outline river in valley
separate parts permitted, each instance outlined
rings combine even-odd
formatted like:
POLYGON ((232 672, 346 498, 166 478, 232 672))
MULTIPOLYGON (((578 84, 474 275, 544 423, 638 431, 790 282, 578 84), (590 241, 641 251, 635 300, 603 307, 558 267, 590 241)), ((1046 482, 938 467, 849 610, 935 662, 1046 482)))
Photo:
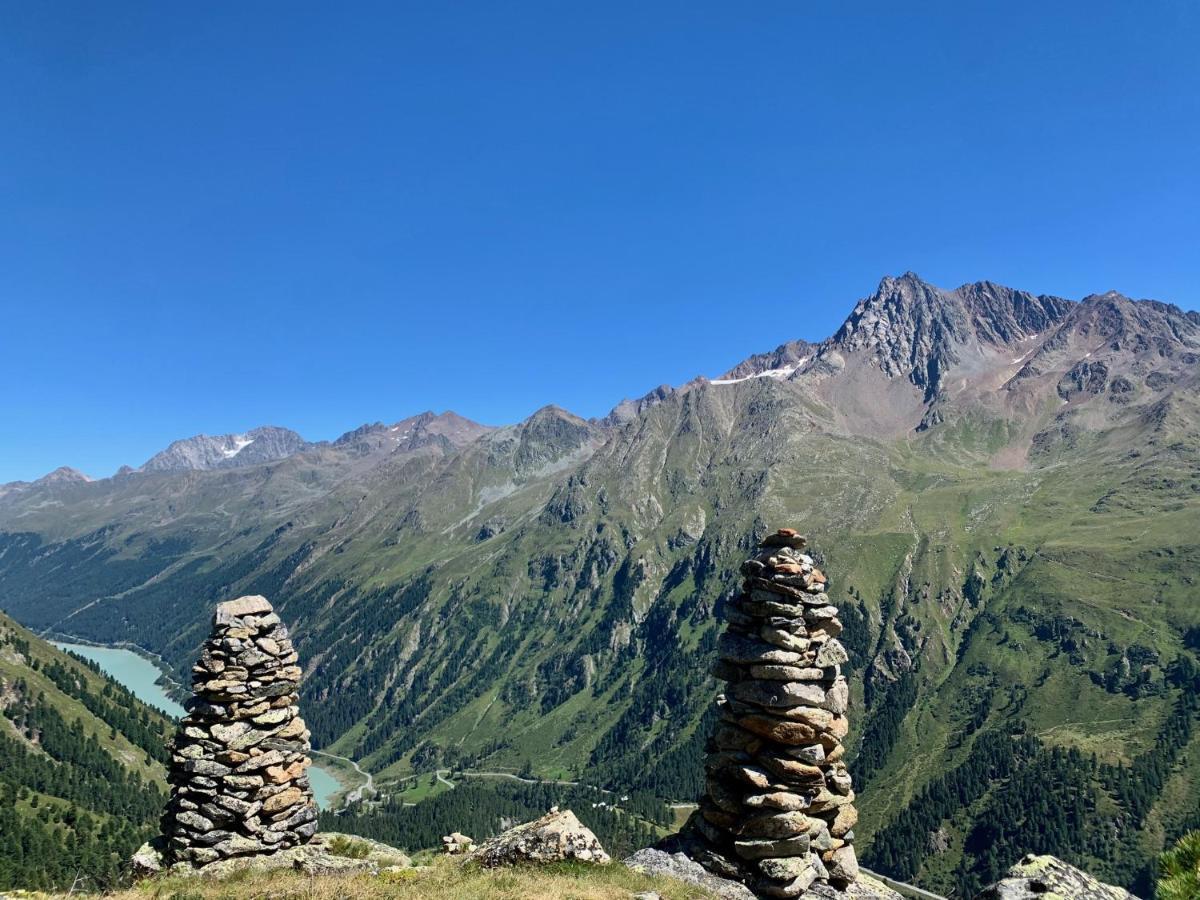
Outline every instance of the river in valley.
MULTIPOLYGON (((114 647, 102 647, 69 643, 54 642, 58 648, 75 653, 96 663, 102 670, 144 702, 177 719, 184 715, 184 708, 171 698, 157 682, 162 670, 151 661, 131 650, 114 647)), ((340 788, 339 784, 329 772, 315 764, 309 771, 310 779, 316 801, 321 808, 329 808, 330 801, 340 788)))

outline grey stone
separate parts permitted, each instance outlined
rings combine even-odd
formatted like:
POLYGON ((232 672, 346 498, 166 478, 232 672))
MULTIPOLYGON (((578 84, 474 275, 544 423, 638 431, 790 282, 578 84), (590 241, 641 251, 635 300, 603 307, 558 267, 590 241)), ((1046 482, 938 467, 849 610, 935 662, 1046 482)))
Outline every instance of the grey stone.
POLYGON ((516 826, 487 841, 469 855, 469 859, 485 867, 492 867, 527 862, 553 862, 569 860, 602 864, 610 863, 610 858, 592 832, 584 826, 570 810, 559 811, 556 806, 546 815, 531 822, 516 826))
POLYGON ((849 661, 849 656, 841 642, 836 639, 830 639, 823 644, 814 657, 814 664, 821 667, 840 665, 849 661))
POLYGON ((1005 878, 977 895, 975 900, 1043 900, 1049 896, 1059 900, 1138 900, 1124 889, 1100 882, 1092 876, 1052 856, 1046 855, 1040 856, 1029 854, 1010 869, 1005 878))
POLYGON ((666 876, 698 887, 723 900, 755 900, 754 894, 748 887, 735 881, 712 874, 703 866, 680 851, 671 853, 660 849, 646 848, 636 852, 624 860, 624 864, 631 869, 645 874, 666 876))
POLYGON ((734 842, 735 852, 745 860, 760 860, 770 857, 800 856, 808 852, 811 843, 809 835, 799 835, 793 837, 775 840, 739 840, 734 842))

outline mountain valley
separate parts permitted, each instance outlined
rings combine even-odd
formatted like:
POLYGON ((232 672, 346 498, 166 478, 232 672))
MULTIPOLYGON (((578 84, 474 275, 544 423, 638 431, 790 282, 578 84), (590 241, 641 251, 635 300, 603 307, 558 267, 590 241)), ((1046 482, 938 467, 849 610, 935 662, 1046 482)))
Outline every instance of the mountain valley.
POLYGON ((970 896, 1027 852, 1052 852, 1122 885, 1145 888, 1154 855, 1200 819, 1200 737, 1195 730, 1200 618, 1200 314, 1108 292, 1073 302, 982 282, 944 291, 910 274, 883 280, 827 341, 790 340, 715 377, 657 389, 594 420, 547 406, 520 423, 490 428, 447 412, 364 426, 329 442, 311 442, 281 427, 178 441, 137 468, 95 481, 63 468, 36 482, 0 485, 0 609, 41 636, 138 645, 162 656, 183 682, 218 601, 245 594, 267 595, 287 622, 306 667, 302 704, 317 747, 358 761, 385 788, 442 770, 508 772, 582 782, 661 804, 697 797, 716 684, 708 672, 724 610, 746 553, 769 529, 794 524, 808 534, 846 624, 855 712, 850 740, 859 809, 858 842, 875 868, 930 888, 970 896), (1072 796, 1067 821, 1039 821, 1040 798, 1072 796))

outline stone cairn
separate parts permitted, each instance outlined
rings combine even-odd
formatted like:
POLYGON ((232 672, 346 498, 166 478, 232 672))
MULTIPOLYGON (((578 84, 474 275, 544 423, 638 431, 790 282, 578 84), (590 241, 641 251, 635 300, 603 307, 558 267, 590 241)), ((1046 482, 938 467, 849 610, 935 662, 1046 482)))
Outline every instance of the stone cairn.
POLYGON ((269 853, 309 842, 317 828, 317 814, 308 777, 310 734, 298 712, 298 690, 302 672, 286 629, 265 597, 247 596, 217 605, 212 631, 193 670, 193 693, 175 739, 169 775, 172 795, 163 821, 169 859, 198 866, 226 858, 269 853))
POLYGON ((803 551, 807 540, 791 529, 782 529, 763 540, 760 553, 743 564, 744 591, 729 604, 727 629, 720 639, 713 674, 729 683, 718 702, 720 718, 710 742, 706 762, 707 790, 691 828, 702 837, 696 859, 716 874, 748 884, 757 896, 793 898, 812 890, 814 896, 836 896, 858 877, 852 830, 857 819, 850 776, 843 761, 848 689, 839 667, 849 656, 837 638, 843 627, 825 593, 826 578, 803 551))

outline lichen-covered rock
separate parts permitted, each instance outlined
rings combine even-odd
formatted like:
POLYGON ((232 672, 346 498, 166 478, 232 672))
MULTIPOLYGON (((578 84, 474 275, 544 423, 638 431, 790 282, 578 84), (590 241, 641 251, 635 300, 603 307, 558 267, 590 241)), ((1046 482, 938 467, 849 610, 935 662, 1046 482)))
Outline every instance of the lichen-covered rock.
POLYGON ((572 860, 603 864, 611 861, 595 835, 569 810, 560 811, 555 806, 548 814, 534 821, 516 826, 487 841, 469 855, 469 859, 487 867, 526 863, 542 863, 572 860))
POLYGON ((667 876, 694 885, 723 900, 755 900, 755 895, 744 885, 739 882, 717 876, 681 851, 671 852, 654 848, 644 848, 624 860, 624 865, 643 874, 667 876))
POLYGON ((828 884, 818 884, 802 895, 799 900, 904 900, 903 896, 881 882, 860 870, 857 879, 840 889, 828 884))
POLYGON ((133 877, 139 879, 155 875, 162 871, 166 864, 164 851, 165 843, 161 837, 145 843, 132 855, 130 862, 130 866, 133 877))
POLYGON ((1103 883, 1084 872, 1051 855, 1035 855, 1029 854, 1011 868, 1005 878, 977 895, 976 900, 1096 900, 1138 900, 1135 896, 1124 889, 1103 883))

